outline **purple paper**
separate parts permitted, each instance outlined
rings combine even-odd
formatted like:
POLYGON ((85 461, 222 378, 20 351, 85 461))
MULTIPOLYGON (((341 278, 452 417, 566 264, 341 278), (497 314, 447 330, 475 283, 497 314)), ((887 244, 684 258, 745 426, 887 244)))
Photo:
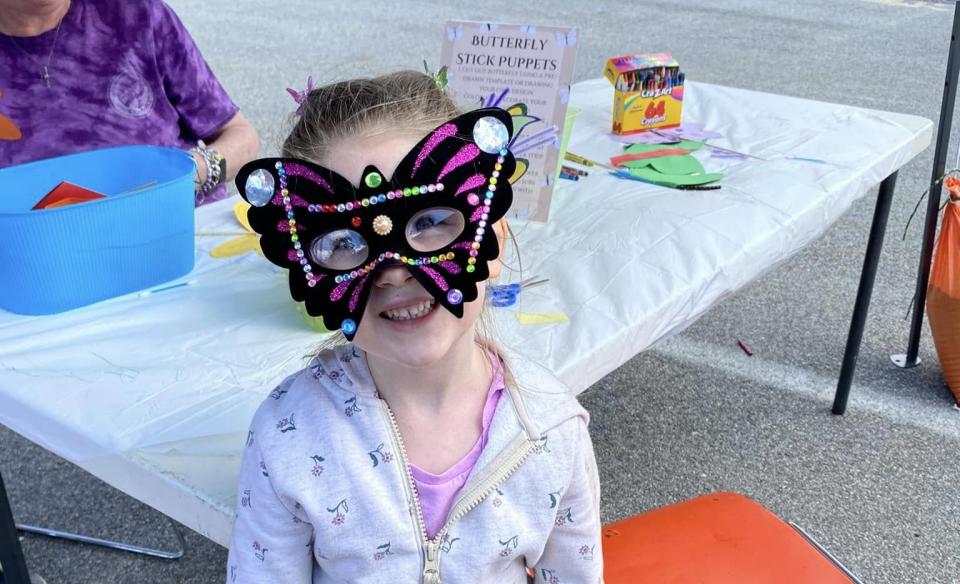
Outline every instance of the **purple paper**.
POLYGON ((656 144, 675 143, 682 140, 701 141, 724 137, 720 133, 705 129, 703 125, 695 122, 686 122, 675 128, 657 129, 626 136, 615 135, 611 136, 617 141, 629 144, 641 143, 648 144, 656 144))
POLYGON ((629 135, 619 135, 611 134, 611 137, 616 141, 628 144, 661 144, 676 143, 680 141, 679 139, 657 135, 650 131, 629 135))
MULTIPOLYGON (((741 160, 747 159, 747 156, 743 154, 727 151, 711 149, 711 157, 720 159, 741 160)), ((709 144, 707 147, 709 148, 709 144)))

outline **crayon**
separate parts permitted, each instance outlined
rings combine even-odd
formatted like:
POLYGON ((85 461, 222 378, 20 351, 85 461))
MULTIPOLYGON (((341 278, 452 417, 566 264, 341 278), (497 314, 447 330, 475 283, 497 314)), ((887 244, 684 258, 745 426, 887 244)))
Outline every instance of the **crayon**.
POLYGON ((561 172, 568 174, 574 174, 578 176, 587 176, 590 174, 586 171, 574 168, 565 165, 561 167, 561 172))

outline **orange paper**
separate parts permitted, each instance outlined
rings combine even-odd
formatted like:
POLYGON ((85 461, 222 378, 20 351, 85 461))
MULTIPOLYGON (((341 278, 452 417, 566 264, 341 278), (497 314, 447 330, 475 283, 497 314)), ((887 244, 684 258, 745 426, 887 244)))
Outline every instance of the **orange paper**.
POLYGON ((104 198, 106 196, 65 181, 59 184, 46 195, 31 210, 49 209, 104 198))

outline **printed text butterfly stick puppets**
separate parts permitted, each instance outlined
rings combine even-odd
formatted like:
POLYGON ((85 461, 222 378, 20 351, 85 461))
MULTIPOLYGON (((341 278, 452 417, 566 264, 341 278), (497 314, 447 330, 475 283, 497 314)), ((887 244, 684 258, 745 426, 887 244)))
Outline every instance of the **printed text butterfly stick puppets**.
POLYGON ((327 328, 341 331, 351 341, 361 321, 372 280, 380 268, 402 265, 443 306, 457 317, 463 317, 463 304, 478 298, 477 284, 489 278, 488 262, 498 258, 499 246, 493 224, 505 215, 513 200, 509 179, 515 172, 515 160, 507 148, 512 136, 511 114, 499 108, 483 108, 462 115, 432 130, 405 156, 389 179, 375 166, 366 166, 358 186, 331 170, 304 160, 276 158, 256 160, 243 167, 235 180, 241 194, 252 206, 248 214, 251 226, 261 235, 261 246, 268 260, 289 270, 289 286, 294 300, 303 301, 309 314, 322 317, 327 328))

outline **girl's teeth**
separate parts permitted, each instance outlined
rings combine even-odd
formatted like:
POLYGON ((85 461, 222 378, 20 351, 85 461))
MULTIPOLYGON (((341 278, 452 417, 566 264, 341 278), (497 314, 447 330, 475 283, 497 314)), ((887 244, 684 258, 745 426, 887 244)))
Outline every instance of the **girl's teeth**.
POLYGON ((419 318, 428 313, 433 307, 435 301, 431 300, 429 301, 423 302, 415 306, 401 309, 386 311, 384 313, 387 318, 391 320, 407 320, 419 318))

